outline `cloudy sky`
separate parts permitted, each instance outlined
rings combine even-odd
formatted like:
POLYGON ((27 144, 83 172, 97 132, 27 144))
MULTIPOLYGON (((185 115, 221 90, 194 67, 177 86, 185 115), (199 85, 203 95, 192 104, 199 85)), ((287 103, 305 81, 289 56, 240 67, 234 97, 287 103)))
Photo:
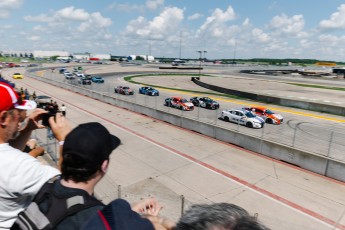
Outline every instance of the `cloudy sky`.
POLYGON ((133 54, 148 54, 159 57, 199 58, 198 50, 207 51, 206 58, 212 59, 225 58, 305 58, 338 61, 345 61, 345 2, 338 0, 315 0, 311 1, 303 0, 164 0, 120 0, 116 1, 106 0, 62 0, 54 1, 32 0, 0 0, 0 50, 63 50, 71 52, 90 52, 94 54, 128 55, 133 54))

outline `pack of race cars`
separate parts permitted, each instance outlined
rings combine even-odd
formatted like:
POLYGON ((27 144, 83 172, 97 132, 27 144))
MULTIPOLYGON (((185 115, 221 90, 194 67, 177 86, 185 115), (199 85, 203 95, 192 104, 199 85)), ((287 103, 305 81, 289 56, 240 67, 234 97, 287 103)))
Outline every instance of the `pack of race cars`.
MULTIPOLYGON (((280 125, 283 121, 283 116, 274 112, 267 108, 258 106, 253 106, 251 107, 247 107, 236 109, 224 109, 221 113, 219 119, 227 122, 231 122, 251 128, 263 128, 266 123, 280 125)), ((220 106, 218 102, 208 97, 200 97, 196 96, 191 98, 188 100, 180 96, 174 96, 164 99, 164 105, 168 107, 179 109, 185 111, 192 111, 196 107, 208 109, 213 110, 218 110, 220 106)), ((144 86, 139 88, 139 93, 150 96, 159 96, 159 91, 151 86, 144 86)), ((118 86, 114 88, 114 92, 126 95, 134 95, 134 91, 127 86, 118 86)))

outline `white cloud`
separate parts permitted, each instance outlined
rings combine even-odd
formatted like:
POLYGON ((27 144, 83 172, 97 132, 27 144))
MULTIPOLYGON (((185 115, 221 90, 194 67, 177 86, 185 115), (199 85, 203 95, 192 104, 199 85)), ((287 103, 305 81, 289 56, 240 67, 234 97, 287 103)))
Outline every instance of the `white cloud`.
POLYGON ((13 25, 1 25, 0 28, 3 29, 10 29, 14 28, 13 25))
POLYGON ((23 1, 24 0, 1 0, 0 3, 0 8, 3 9, 14 9, 18 8, 22 5, 23 1))
POLYGON ((112 22, 110 18, 106 18, 102 16, 100 12, 89 13, 82 9, 75 9, 72 5, 71 7, 67 7, 59 10, 55 12, 51 12, 50 14, 42 14, 35 16, 27 16, 23 18, 27 21, 46 23, 50 27, 54 29, 65 27, 71 27, 74 25, 69 22, 72 21, 78 23, 80 22, 80 24, 76 25, 78 32, 83 32, 92 31, 105 28, 111 26, 112 22))
POLYGON ((0 9, 0 19, 4 19, 9 17, 10 13, 10 11, 6 10, 0 9))
POLYGON ((289 18, 287 15, 283 14, 282 15, 273 17, 269 25, 270 29, 272 29, 277 35, 286 36, 286 35, 293 36, 301 36, 302 31, 304 27, 305 23, 303 16, 304 15, 295 15, 289 18))
POLYGON ((31 22, 50 22, 54 21, 54 18, 45 14, 39 14, 41 15, 33 16, 29 15, 24 17, 24 20, 31 22))
POLYGON ((195 20, 200 18, 204 16, 203 15, 199 13, 196 13, 188 17, 189 20, 195 20))
POLYGON ((3 19, 8 18, 13 10, 17 9, 22 6, 23 2, 23 0, 0 0, 0 19, 3 19))
POLYGON ((163 5, 164 5, 164 0, 147 0, 146 3, 146 7, 151 10, 154 10, 163 5))
POLYGON ((112 23, 112 22, 109 18, 105 18, 98 12, 94 13, 92 13, 85 22, 81 23, 79 27, 78 26, 78 31, 83 32, 84 32, 89 29, 91 30, 95 28, 102 28, 109 27, 112 23))
POLYGON ((28 39, 27 40, 33 41, 37 41, 41 39, 40 36, 30 36, 26 38, 28 39))
POLYGON ((109 10, 114 10, 124 12, 128 12, 137 11, 141 12, 144 11, 144 5, 140 5, 132 4, 127 3, 121 4, 115 2, 111 4, 106 8, 109 10))
POLYGON ((38 26, 34 26, 33 29, 35 31, 44 31, 47 29, 41 25, 36 25, 38 26))
POLYGON ((236 14, 231 6, 230 5, 226 11, 222 11, 222 10, 218 8, 214 10, 211 16, 207 17, 206 21, 205 22, 200 28, 197 33, 198 35, 203 34, 208 34, 211 36, 219 37, 224 35, 224 32, 226 32, 226 23, 231 20, 233 20, 236 18, 236 14))
POLYGON ((146 20, 144 17, 139 17, 135 20, 130 21, 125 30, 124 34, 127 36, 135 37, 139 36, 143 38, 152 39, 156 39, 160 40, 166 37, 171 34, 176 34, 176 32, 179 28, 180 23, 184 18, 182 9, 175 7, 170 7, 172 8, 167 7, 160 15, 156 17, 151 21, 146 20))
POLYGON ((107 7, 108 10, 113 10, 120 11, 131 12, 135 11, 137 12, 141 12, 145 11, 145 9, 151 10, 155 10, 164 5, 164 0, 147 0, 145 3, 145 4, 140 5, 136 4, 124 3, 120 3, 114 2, 107 7))
POLYGON ((74 9, 74 8, 72 5, 71 7, 67 7, 60 10, 55 13, 55 17, 57 18, 64 19, 72 20, 83 21, 87 20, 90 18, 90 14, 84 11, 86 10, 82 9, 74 9))
POLYGON ((322 30, 335 29, 344 29, 345 27, 345 4, 343 4, 338 7, 338 11, 334 13, 331 15, 330 19, 326 20, 322 20, 319 24, 319 26, 322 30))
POLYGON ((253 41, 255 41, 261 43, 266 43, 270 41, 271 40, 270 36, 262 31, 261 29, 256 28, 252 30, 253 41))
POLYGON ((249 18, 247 18, 243 21, 242 26, 246 27, 249 26, 250 26, 250 22, 249 18))

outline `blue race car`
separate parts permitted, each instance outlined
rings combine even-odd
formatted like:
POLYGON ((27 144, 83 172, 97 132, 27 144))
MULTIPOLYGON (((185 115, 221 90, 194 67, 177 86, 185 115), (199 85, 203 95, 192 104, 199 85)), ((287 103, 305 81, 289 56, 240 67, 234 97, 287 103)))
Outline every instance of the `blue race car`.
POLYGON ((104 79, 102 77, 98 76, 93 76, 91 79, 92 82, 97 83, 104 83, 104 79))
POLYGON ((143 86, 145 87, 140 87, 139 89, 139 93, 142 94, 152 96, 159 96, 159 91, 153 88, 154 87, 147 86, 143 86))

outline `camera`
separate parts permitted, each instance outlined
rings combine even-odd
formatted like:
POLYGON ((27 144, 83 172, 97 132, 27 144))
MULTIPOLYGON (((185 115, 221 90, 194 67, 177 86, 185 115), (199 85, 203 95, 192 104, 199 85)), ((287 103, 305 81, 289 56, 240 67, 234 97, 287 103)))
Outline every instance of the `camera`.
POLYGON ((42 114, 42 125, 43 125, 50 128, 49 118, 53 116, 55 117, 55 115, 60 111, 48 111, 48 113, 46 113, 42 114))

